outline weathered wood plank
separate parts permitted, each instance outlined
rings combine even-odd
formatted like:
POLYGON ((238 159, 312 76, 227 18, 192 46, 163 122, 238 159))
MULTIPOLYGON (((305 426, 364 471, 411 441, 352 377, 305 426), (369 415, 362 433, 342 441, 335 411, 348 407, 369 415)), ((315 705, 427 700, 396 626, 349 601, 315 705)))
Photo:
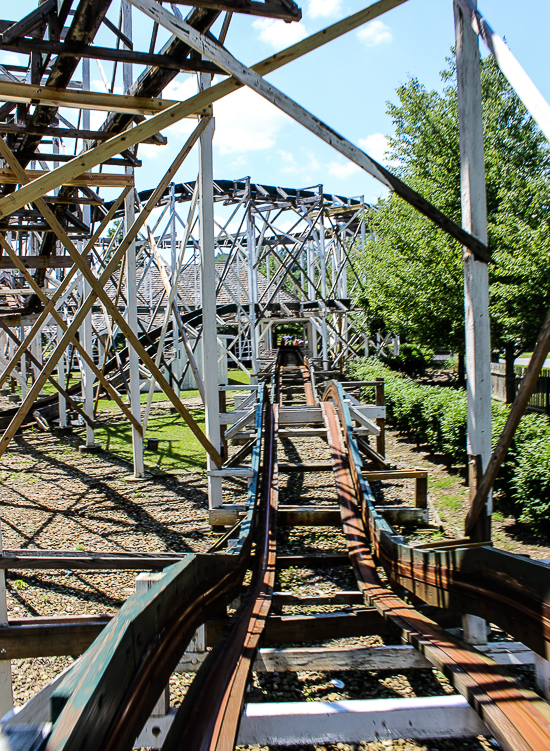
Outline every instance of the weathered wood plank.
MULTIPOLYGON (((72 177, 61 183, 56 186, 65 185, 76 187, 123 187, 133 184, 133 176, 125 174, 110 174, 95 172, 94 173, 83 170, 81 174, 72 177)), ((0 183, 9 184, 20 184, 20 180, 11 169, 0 169, 0 183)), ((56 170, 51 171, 43 170, 34 170, 30 169, 25 172, 32 181, 48 175, 53 174, 56 170)))
POLYGON ((340 513, 338 507, 308 506, 280 506, 278 514, 278 523, 283 526, 340 526, 341 522, 340 513))

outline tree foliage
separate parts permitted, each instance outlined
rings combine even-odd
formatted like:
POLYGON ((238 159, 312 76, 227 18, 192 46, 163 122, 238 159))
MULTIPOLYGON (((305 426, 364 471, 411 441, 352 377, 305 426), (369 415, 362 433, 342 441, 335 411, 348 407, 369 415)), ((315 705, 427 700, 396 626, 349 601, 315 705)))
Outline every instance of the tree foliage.
MULTIPOLYGON (((546 140, 491 58, 481 60, 488 227, 488 237, 494 260, 490 265, 490 307, 493 348, 503 350, 512 347, 515 355, 532 346, 550 303, 550 153, 546 140)), ((464 348, 464 319, 462 247, 399 198, 392 195, 367 212, 371 234, 361 259, 366 293, 363 301, 370 319, 371 330, 386 329, 406 336, 409 340, 434 347, 464 348)), ((387 104, 396 133, 390 140, 390 156, 400 177, 460 225, 461 219, 460 162, 455 62, 452 57, 441 76, 445 84, 441 92, 429 91, 414 77, 397 90, 398 104, 387 104)))

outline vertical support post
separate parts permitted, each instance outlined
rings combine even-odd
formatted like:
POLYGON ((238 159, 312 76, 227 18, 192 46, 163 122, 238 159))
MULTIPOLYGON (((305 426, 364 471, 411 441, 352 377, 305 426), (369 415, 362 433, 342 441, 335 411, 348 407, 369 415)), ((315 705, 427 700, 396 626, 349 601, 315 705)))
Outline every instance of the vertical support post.
MULTIPOLYGON (((491 396, 488 268, 486 264, 477 260, 469 249, 464 250, 465 322, 468 417, 468 466, 471 492, 475 495, 478 480, 491 457, 491 396)), ((455 1, 454 6, 461 168, 462 224, 465 230, 487 243, 487 226, 480 66, 478 38, 455 1)), ((470 643, 482 643, 486 641, 486 623, 484 619, 465 613, 463 620, 464 640, 470 643)), ((471 535, 473 541, 489 540, 491 536, 492 497, 489 493, 486 505, 471 535)))
MULTIPOLYGON (((221 454, 223 461, 226 461, 228 457, 228 443, 225 437, 225 430, 227 426, 224 424, 220 424, 220 436, 221 454)), ((227 412, 227 404, 226 393, 225 389, 219 389, 219 410, 220 414, 227 412)))
MULTIPOLYGON (((380 434, 376 437, 377 447, 377 452, 383 457, 385 457, 385 418, 377 418, 376 423, 380 430, 380 434)), ((375 402, 377 406, 385 406, 384 378, 380 377, 375 379, 377 382, 375 388, 375 402)))
MULTIPOLYGON (((82 390, 84 399, 84 403, 83 407, 86 414, 91 418, 93 417, 94 406, 93 389, 93 379, 92 370, 86 362, 82 361, 82 370, 83 386, 82 390)), ((82 342, 84 348, 91 356, 92 352, 92 328, 91 313, 86 316, 81 328, 82 342)), ((86 448, 94 448, 94 429, 86 422, 86 448)), ((85 300, 91 292, 91 288, 87 280, 83 276, 82 283, 82 300, 85 300)))
POLYGON ((428 482, 427 473, 425 476, 415 477, 415 508, 423 509, 427 508, 427 500, 428 482))
MULTIPOLYGON (((463 228, 486 244, 487 241, 487 224, 480 63, 478 38, 455 1, 454 5, 461 167, 462 221, 463 228)), ((468 446, 470 485, 474 493, 477 486, 477 456, 481 461, 481 473, 485 470, 491 455, 491 398, 489 300, 488 268, 486 263, 478 261, 470 250, 465 249, 464 262, 467 390, 468 402, 468 446)), ((492 495, 490 493, 486 505, 471 536, 473 541, 489 540, 491 536, 492 495)))
MULTIPOLYGON (((126 262, 127 321, 133 331, 138 332, 137 305, 136 268, 136 252, 135 241, 128 248, 126 262)), ((129 351, 130 378, 129 389, 129 397, 131 410, 134 417, 141 423, 140 385, 139 374, 139 357, 131 345, 129 351)), ((132 438, 134 477, 141 478, 145 476, 143 454, 143 441, 142 437, 136 428, 132 425, 132 438)), ((135 219, 135 203, 133 191, 130 191, 124 200, 124 233, 128 232, 135 219)), ((124 0, 122 6, 122 31, 131 41, 132 37, 132 12, 130 3, 124 0)), ((129 94, 133 81, 132 63, 123 63, 123 72, 124 93, 129 94)), ((133 174, 133 167, 126 167, 126 174, 133 174)))
MULTIPOLYGON (((255 267, 256 259, 256 247, 254 227, 254 221, 252 215, 252 201, 250 195, 250 184, 249 186, 249 197, 246 216, 247 228, 248 273, 249 291, 249 311, 250 333, 252 368, 253 374, 258 373, 258 336, 256 322, 256 305, 258 301, 257 278, 257 272, 255 267)), ((257 376, 252 376, 251 383, 257 383, 257 376)))
MULTIPOLYGON (((212 143, 214 124, 213 119, 201 134, 199 142, 199 215, 201 267, 201 290, 203 315, 202 344, 203 369, 205 396, 205 425, 207 437, 219 452, 220 446, 217 347, 215 248, 213 197, 213 160, 212 143)), ((209 509, 219 508, 222 504, 222 478, 208 475, 208 489, 209 509)), ((212 85, 210 74, 198 74, 199 90, 204 90, 212 85)), ((207 455, 207 470, 217 469, 214 462, 207 455)))
MULTIPOLYGON (((172 330, 174 354, 174 358, 170 372, 171 376, 171 385, 177 392, 179 389, 183 371, 183 343, 179 342, 180 334, 176 314, 173 310, 172 315, 172 330)), ((177 261, 177 233, 176 212, 175 189, 175 182, 170 183, 170 217, 169 221, 170 231, 171 263, 171 283, 177 287, 176 271, 177 261)), ((174 301, 176 306, 178 305, 177 293, 174 301)))
MULTIPOLYGON (((0 660, 0 717, 3 717, 13 706, 11 663, 9 660, 0 660)), ((5 570, 0 570, 0 626, 7 626, 8 622, 6 593, 5 570)), ((0 555, 3 555, 3 550, 2 537, 0 528, 0 555)))
MULTIPOLYGON (((86 363, 83 363, 82 377, 83 379, 83 391, 84 403, 83 408, 85 412, 89 417, 93 417, 94 404, 93 395, 93 380, 92 371, 86 363)), ((81 328, 82 340, 83 345, 87 352, 92 354, 92 333, 91 310, 86 317, 81 328)), ((82 59, 82 87, 84 91, 90 91, 90 59, 82 59)), ((88 424, 86 424, 86 448, 93 448, 95 443, 94 429, 88 424)), ((90 128, 90 110, 82 110, 82 117, 83 128, 89 130, 90 128)), ((87 281, 83 278, 82 289, 82 300, 86 299, 90 293, 91 289, 87 281)), ((83 216, 84 220, 89 223, 90 219, 90 206, 84 207, 86 212, 83 216)), ((82 242, 80 242, 80 251, 82 251, 82 242)))
MULTIPOLYGON (((20 364, 22 379, 23 379, 21 387, 21 396, 23 402, 27 395, 28 390, 27 383, 27 358, 26 353, 23 353, 20 360, 20 364)), ((25 339, 25 330, 23 326, 21 326, 20 331, 20 340, 23 342, 25 339)))
MULTIPOLYGON (((67 421, 66 398, 59 392, 59 428, 67 428, 67 421)), ((66 359, 64 352, 59 359, 57 368, 58 374, 58 381, 63 386, 65 385, 66 373, 65 363, 66 359)), ((64 333, 59 325, 57 328, 57 332, 58 342, 64 333)))
POLYGON ((323 369, 327 370, 329 365, 328 358, 328 334, 326 317, 328 313, 326 303, 327 295, 326 272, 325 238, 324 219, 324 212, 320 212, 320 221, 321 223, 319 235, 320 239, 320 268, 321 284, 322 306, 322 353, 323 369))

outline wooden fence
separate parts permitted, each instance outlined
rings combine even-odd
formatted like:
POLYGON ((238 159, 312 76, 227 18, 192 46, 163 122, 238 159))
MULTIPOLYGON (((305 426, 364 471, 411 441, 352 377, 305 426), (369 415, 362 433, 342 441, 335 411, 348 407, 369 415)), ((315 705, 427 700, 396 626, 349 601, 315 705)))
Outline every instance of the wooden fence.
MULTIPOLYGON (((529 410, 550 414, 550 368, 543 368, 528 406, 529 410)), ((491 363, 491 390, 493 398, 503 402, 506 401, 505 363, 491 363)), ((526 370, 526 366, 514 366, 515 376, 516 394, 526 370)))

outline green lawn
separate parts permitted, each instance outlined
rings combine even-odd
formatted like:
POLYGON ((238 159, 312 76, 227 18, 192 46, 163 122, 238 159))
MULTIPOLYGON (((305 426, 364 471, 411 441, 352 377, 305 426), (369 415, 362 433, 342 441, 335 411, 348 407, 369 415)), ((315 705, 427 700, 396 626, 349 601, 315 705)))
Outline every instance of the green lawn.
MULTIPOLYGON (((163 406, 155 404, 152 408, 147 427, 145 442, 147 438, 159 438, 159 450, 155 452, 144 450, 145 467, 149 471, 184 471, 194 472, 206 469, 206 452, 179 414, 170 413, 171 405, 163 392, 156 392, 153 396, 153 402, 163 402, 163 406)), ((132 461, 132 432, 130 423, 126 421, 118 424, 98 426, 95 432, 95 440, 106 450, 130 462, 132 461)), ((112 400, 99 400, 98 413, 99 420, 107 418, 109 412, 118 413, 120 409, 112 400)), ((241 370, 229 370, 229 384, 247 384, 249 380, 241 370)), ((202 408, 189 408, 190 413, 200 428, 204 430, 204 412, 202 408)), ((194 390, 181 392, 180 397, 184 400, 199 396, 199 392, 194 390)), ((141 395, 141 403, 147 402, 147 393, 141 395)))
MULTIPOLYGON (((164 471, 176 470, 194 472, 204 470, 206 466, 206 452, 179 414, 171 414, 168 408, 152 411, 147 426, 146 438, 159 438, 159 449, 155 452, 144 449, 144 460, 146 468, 150 471, 164 471)), ((106 450, 130 462, 132 461, 132 431, 130 422, 126 421, 119 424, 98 426, 95 432, 95 440, 106 450)), ((204 411, 200 409, 190 409, 190 413, 200 427, 204 430, 204 411)), ((99 417, 103 416, 99 411, 99 417)))

